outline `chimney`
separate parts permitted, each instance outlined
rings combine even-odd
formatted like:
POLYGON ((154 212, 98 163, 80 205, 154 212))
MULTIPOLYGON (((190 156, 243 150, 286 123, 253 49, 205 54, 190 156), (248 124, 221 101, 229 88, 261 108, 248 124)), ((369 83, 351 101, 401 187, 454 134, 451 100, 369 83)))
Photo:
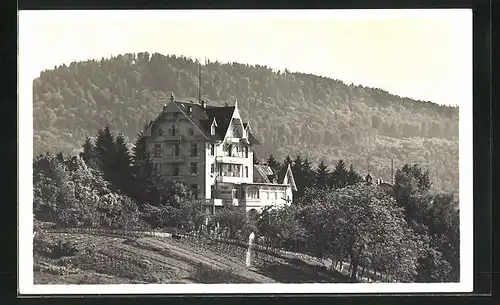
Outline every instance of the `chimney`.
POLYGON ((229 105, 229 104, 226 100, 225 105, 227 108, 229 105))
POLYGON ((206 104, 205 100, 202 100, 201 103, 202 108, 205 109, 206 109, 206 104))

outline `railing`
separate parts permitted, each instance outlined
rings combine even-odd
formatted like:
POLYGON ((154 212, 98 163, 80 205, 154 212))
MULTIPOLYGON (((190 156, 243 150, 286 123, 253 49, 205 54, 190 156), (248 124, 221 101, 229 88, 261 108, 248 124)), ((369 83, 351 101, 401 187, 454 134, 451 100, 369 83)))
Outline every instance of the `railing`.
POLYGON ((234 154, 230 156, 226 154, 225 152, 223 156, 216 156, 216 158, 217 162, 222 163, 238 164, 242 164, 245 160, 247 160, 249 159, 242 156, 236 155, 234 155, 234 154))

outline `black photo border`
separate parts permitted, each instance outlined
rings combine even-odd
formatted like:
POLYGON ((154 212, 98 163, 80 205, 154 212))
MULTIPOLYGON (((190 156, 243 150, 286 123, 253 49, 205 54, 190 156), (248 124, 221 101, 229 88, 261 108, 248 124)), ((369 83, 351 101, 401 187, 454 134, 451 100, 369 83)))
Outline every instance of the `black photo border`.
MULTIPOLYGON (((350 1, 298 1, 286 3, 282 1, 267 1, 261 4, 249 1, 214 1, 207 3, 200 1, 115 1, 103 0, 99 1, 65 0, 19 0, 18 10, 77 9, 292 9, 325 9, 329 8, 344 9, 356 9, 469 8, 473 9, 473 91, 474 199, 474 293, 456 293, 440 302, 460 303, 465 299, 483 301, 493 292, 492 283, 492 193, 493 187, 492 174, 492 114, 492 50, 491 2, 484 0, 452 0, 448 1, 424 0, 399 1, 395 0, 377 1, 362 0, 350 1)), ((256 296, 259 302, 293 301, 306 302, 329 302, 329 301, 381 303, 390 302, 415 302, 408 294, 386 294, 377 296, 373 294, 309 295, 267 295, 186 295, 182 296, 162 295, 109 295, 103 296, 45 295, 38 299, 29 295, 17 295, 24 302, 40 301, 49 303, 68 302, 93 302, 114 300, 118 302, 134 303, 139 302, 181 302, 185 301, 209 304, 229 301, 238 303, 251 302, 256 296), (362 300, 368 297, 372 301, 362 300), (288 298, 295 297, 294 301, 288 298)), ((440 294, 422 294, 416 298, 416 305, 426 302, 440 294)), ((17 285, 17 260, 7 265, 14 269, 9 271, 0 270, 5 274, 14 275, 14 280, 17 285)), ((2 290, 13 285, 6 282, 6 277, 2 276, 2 290)), ((9 44, 15 47, 18 33, 14 32, 14 37, 9 44)), ((10 226, 9 232, 17 232, 17 226, 10 226)), ((12 251, 16 250, 15 255, 10 258, 17 258, 17 245, 12 247, 12 251)), ((16 62, 16 51, 10 64, 16 62)))

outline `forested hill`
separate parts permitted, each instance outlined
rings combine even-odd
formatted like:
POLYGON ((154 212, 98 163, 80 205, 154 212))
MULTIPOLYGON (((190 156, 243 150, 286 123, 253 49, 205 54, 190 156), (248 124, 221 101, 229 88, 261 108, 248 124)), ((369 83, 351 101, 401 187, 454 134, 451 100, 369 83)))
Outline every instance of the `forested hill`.
MULTIPOLYGON (((435 188, 448 191, 458 191, 458 109, 396 96, 382 90, 344 84, 340 81, 308 74, 275 71, 265 66, 252 66, 238 63, 226 64, 208 62, 202 65, 202 84, 203 98, 214 104, 233 103, 237 99, 243 117, 249 119, 253 131, 263 145, 258 148, 258 157, 265 158, 271 153, 280 159, 289 154, 292 158, 297 154, 308 157, 313 164, 321 159, 331 166, 340 159, 353 164, 363 173, 369 170, 377 177, 390 180, 391 158, 397 168, 405 163, 418 164, 430 171, 435 188)), ((34 82, 34 153, 61 151, 71 153, 80 148, 85 136, 94 136, 97 130, 109 123, 113 131, 122 131, 132 142, 146 120, 152 120, 162 108, 157 99, 173 91, 178 98, 196 98, 198 90, 198 65, 190 58, 144 53, 121 55, 107 59, 75 62, 42 72, 34 82)))

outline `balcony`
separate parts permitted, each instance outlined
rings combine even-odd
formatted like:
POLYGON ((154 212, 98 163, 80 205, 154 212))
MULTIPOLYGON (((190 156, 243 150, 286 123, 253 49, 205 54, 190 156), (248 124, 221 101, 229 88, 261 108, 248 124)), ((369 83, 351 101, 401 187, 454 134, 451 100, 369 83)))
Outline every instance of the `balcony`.
POLYGON ((226 156, 216 156, 216 160, 218 163, 237 164, 243 164, 243 162, 247 161, 250 159, 239 156, 230 156, 224 155, 226 156))
POLYGON ((181 135, 164 135, 163 137, 164 141, 169 142, 173 141, 177 141, 182 142, 183 140, 183 136, 181 135))
POLYGON ((249 144, 248 138, 244 137, 229 137, 227 138, 226 139, 226 143, 230 144, 233 143, 242 143, 249 144))
POLYGON ((252 182, 249 180, 251 179, 247 177, 229 176, 218 176, 217 178, 218 182, 225 183, 238 183, 236 184, 243 183, 247 183, 252 182))
POLYGON ((187 162, 187 156, 181 155, 177 156, 167 155, 163 155, 161 156, 154 156, 154 159, 157 160, 162 163, 183 163, 187 162))

